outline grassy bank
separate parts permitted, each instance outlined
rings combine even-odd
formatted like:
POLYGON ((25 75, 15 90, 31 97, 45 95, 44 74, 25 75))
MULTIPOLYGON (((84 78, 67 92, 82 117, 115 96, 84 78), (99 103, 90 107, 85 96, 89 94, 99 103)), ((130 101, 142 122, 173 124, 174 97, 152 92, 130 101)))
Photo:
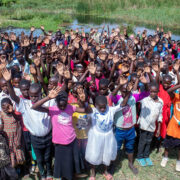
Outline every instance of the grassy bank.
MULTIPOLYGON (((49 30, 55 30, 65 23, 71 23, 76 16, 82 16, 86 15, 109 20, 110 21, 115 21, 118 23, 124 22, 132 24, 139 24, 155 26, 158 24, 162 24, 166 29, 180 34, 180 0, 150 0, 112 0, 114 1, 108 0, 60 0, 14 0, 13 2, 10 0, 1 0, 0 2, 5 2, 7 1, 12 3, 7 3, 1 4, 0 11, 0 23, 1 27, 13 26, 27 28, 33 25, 38 27, 42 24, 49 30)), ((85 23, 89 22, 84 18, 86 22, 85 23)))
MULTIPOLYGON (((154 164, 154 166, 150 167, 140 167, 137 162, 138 161, 135 161, 135 165, 138 169, 139 170, 139 174, 135 176, 135 175, 129 170, 128 165, 127 155, 125 155, 124 151, 119 157, 116 163, 115 169, 114 180, 179 180, 180 178, 180 173, 175 171, 176 159, 177 151, 174 150, 170 152, 169 160, 166 167, 164 168, 163 169, 160 165, 162 157, 162 155, 163 149, 160 153, 156 153, 156 152, 157 151, 153 150, 150 156, 154 164)), ((102 174, 103 174, 103 170, 104 168, 105 167, 101 166, 99 168, 98 166, 96 178, 98 180, 105 180, 105 179, 102 174)), ((28 178, 23 178, 20 180, 38 180, 37 176, 32 176, 28 178)), ((80 179, 83 180, 88 180, 88 178, 84 178, 86 179, 80 179)))

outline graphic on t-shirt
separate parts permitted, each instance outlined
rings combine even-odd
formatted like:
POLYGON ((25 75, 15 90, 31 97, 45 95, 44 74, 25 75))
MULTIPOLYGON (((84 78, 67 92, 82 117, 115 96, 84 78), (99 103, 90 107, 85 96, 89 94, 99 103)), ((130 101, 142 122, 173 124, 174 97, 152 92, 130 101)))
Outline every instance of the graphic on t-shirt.
POLYGON ((69 123, 71 120, 71 116, 65 112, 62 112, 58 117, 58 123, 65 125, 69 123))
POLYGON ((131 125, 132 125, 133 122, 131 121, 133 120, 132 117, 132 113, 131 109, 129 105, 128 104, 125 108, 124 107, 122 111, 124 119, 123 126, 124 127, 131 125))
POLYGON ((78 118, 78 120, 76 124, 77 129, 82 130, 82 129, 86 129, 88 125, 88 123, 89 119, 91 118, 86 115, 80 115, 78 118))

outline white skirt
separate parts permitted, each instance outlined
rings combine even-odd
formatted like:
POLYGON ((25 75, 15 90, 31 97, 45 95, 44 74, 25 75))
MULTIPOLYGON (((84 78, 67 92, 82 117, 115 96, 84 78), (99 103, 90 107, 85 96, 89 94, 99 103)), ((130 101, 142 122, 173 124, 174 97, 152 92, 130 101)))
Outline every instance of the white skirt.
POLYGON ((111 130, 108 132, 100 132, 94 127, 89 130, 88 136, 88 140, 86 149, 85 158, 90 164, 94 165, 98 165, 103 164, 107 166, 109 166, 111 161, 116 159, 117 153, 117 143, 114 135, 112 130, 111 130))

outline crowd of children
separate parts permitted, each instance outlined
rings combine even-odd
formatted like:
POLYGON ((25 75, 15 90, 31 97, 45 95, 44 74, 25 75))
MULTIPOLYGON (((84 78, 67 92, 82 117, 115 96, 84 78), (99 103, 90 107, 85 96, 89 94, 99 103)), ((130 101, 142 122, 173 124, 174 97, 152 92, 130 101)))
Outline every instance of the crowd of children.
POLYGON ((152 35, 147 35, 147 31, 139 32, 135 35, 128 35, 126 28, 116 28, 111 30, 102 28, 101 32, 97 29, 92 29, 86 34, 83 29, 65 30, 64 34, 59 30, 53 34, 52 30, 47 33, 42 25, 41 28, 43 35, 36 37, 32 35, 36 28, 31 27, 29 37, 23 32, 18 36, 14 33, 1 33, 0 42, 0 158, 0 179, 4 180, 11 179, 16 179, 26 172, 30 174, 39 171, 41 180, 49 180, 61 178, 67 180, 86 177, 89 172, 89 180, 96 180, 96 166, 104 164, 104 177, 108 180, 113 180, 113 171, 118 152, 124 147, 127 154, 129 167, 133 174, 138 174, 138 169, 133 164, 135 157, 140 166, 153 166, 150 156, 150 150, 154 138, 158 147, 164 147, 164 152, 160 166, 165 167, 168 161, 168 154, 171 149, 178 148, 178 158, 176 164, 176 171, 180 171, 180 94, 179 90, 180 86, 180 41, 171 40, 171 32, 164 32, 163 28, 157 27, 156 33, 152 35), (134 157, 135 146, 138 154, 134 157))

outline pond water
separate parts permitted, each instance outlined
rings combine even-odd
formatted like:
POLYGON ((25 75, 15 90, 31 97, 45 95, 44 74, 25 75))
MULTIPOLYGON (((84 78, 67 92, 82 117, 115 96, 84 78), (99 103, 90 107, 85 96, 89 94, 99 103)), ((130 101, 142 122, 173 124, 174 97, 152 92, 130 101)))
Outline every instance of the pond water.
MULTIPOLYGON (((99 28, 99 31, 101 31, 103 25, 105 25, 105 30, 107 30, 107 25, 109 25, 110 30, 113 28, 119 27, 120 26, 118 22, 105 19, 98 21, 98 19, 97 18, 95 22, 94 19, 89 19, 89 21, 85 20, 81 18, 82 19, 76 18, 72 23, 68 24, 61 25, 64 27, 68 29, 84 28, 85 32, 89 32, 91 28, 99 28)), ((30 34, 30 30, 21 28, 8 27, 7 29, 0 30, 3 32, 9 32, 7 33, 13 32, 17 34, 15 35, 20 35, 23 30, 25 34, 28 35, 30 34)), ((138 31, 142 32, 146 29, 147 30, 147 34, 149 35, 151 34, 152 36, 155 32, 155 30, 148 28, 147 28, 143 26, 135 26, 131 28, 134 33, 137 33, 138 31)), ((33 34, 35 35, 33 36, 38 36, 42 34, 42 33, 41 29, 36 29, 33 34)), ((180 35, 172 34, 172 39, 175 40, 180 40, 180 35)), ((128 24, 121 22, 121 25, 124 26, 128 26, 128 24)))

